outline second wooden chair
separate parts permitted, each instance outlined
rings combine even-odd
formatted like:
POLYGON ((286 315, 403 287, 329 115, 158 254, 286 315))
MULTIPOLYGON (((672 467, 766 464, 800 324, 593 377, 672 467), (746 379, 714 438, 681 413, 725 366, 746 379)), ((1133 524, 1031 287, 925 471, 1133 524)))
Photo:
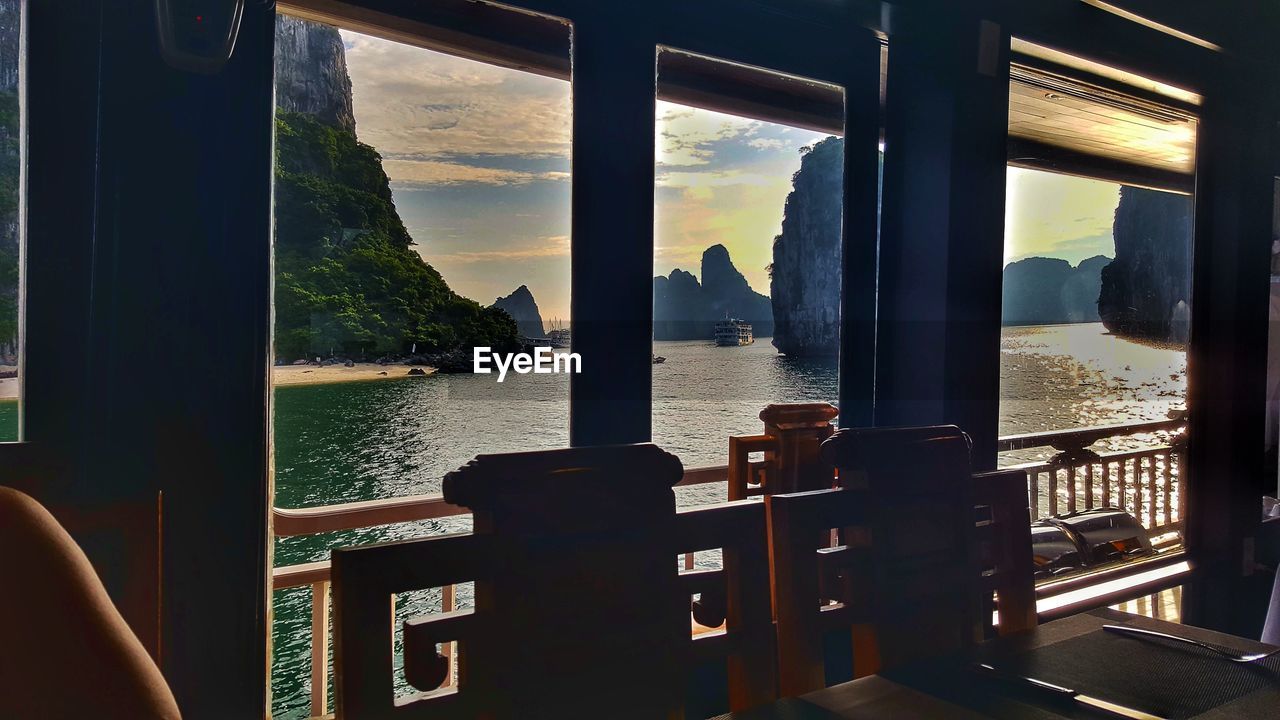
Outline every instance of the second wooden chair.
POLYGON ((773 592, 779 642, 779 689, 782 696, 798 695, 846 678, 829 677, 823 641, 833 632, 845 635, 857 677, 969 646, 990 632, 1011 633, 1033 627, 1035 615, 1026 478, 1021 470, 971 475, 968 440, 956 427, 944 427, 841 430, 823 444, 824 457, 838 468, 841 488, 766 497, 769 519, 773 592), (993 610, 999 610, 998 627, 992 620, 993 610))

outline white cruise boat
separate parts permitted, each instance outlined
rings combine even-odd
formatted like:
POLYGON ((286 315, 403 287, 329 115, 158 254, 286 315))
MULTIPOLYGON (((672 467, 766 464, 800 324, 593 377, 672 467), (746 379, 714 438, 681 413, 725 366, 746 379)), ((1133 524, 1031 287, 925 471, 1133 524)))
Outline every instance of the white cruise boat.
POLYGON ((752 344, 754 340, 751 324, 737 319, 725 319, 716 323, 714 337, 717 346, 743 346, 752 344))

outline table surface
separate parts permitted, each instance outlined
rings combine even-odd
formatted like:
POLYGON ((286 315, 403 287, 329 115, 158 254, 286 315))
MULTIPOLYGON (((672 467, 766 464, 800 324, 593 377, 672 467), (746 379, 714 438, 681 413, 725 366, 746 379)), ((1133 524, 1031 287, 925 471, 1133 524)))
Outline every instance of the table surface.
MULTIPOLYGON (((952 692, 922 689, 928 682, 916 682, 906 671, 890 677, 878 675, 855 680, 750 711, 725 715, 730 720, 903 720, 946 718, 961 720, 1055 720, 1063 718, 1104 718, 1113 716, 1083 707, 1047 708, 1014 691, 1009 694, 1023 696, 1021 700, 998 693, 992 685, 983 682, 981 692, 972 686, 952 692)), ((992 651, 992 658, 1048 646, 1098 630, 1105 624, 1121 623, 1178 635, 1246 652, 1255 651, 1262 646, 1255 641, 1206 630, 1109 610, 1097 610, 1048 623, 1029 633, 990 641, 983 646, 984 653, 992 651)), ((1275 716, 1280 705, 1280 684, 1255 691, 1198 716, 1196 720, 1226 720, 1275 716)), ((958 672, 968 672, 954 664, 958 672)))

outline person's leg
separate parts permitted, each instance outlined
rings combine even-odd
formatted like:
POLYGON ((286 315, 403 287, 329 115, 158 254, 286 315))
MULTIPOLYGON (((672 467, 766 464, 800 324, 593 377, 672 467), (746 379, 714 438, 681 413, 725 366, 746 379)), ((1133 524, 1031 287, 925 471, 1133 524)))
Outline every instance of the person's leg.
POLYGON ((0 487, 0 718, 180 718, 178 707, 158 668, 118 612, 82 550, 54 518, 33 499, 15 490, 0 487))

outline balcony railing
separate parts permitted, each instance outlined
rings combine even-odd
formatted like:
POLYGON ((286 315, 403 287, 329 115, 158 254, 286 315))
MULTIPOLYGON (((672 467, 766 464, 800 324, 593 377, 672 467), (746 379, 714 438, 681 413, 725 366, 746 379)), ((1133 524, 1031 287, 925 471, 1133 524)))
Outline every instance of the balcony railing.
POLYGON ((1052 448, 1059 452, 1047 460, 1011 465, 1028 473, 1029 506, 1033 520, 1097 507, 1118 507, 1132 514, 1154 535, 1176 540, 1172 533, 1180 532, 1186 500, 1181 483, 1185 442, 1185 419, 1175 418, 1167 420, 1003 437, 999 439, 998 451, 1009 452, 1039 448, 1052 448), (1140 448, 1100 454, 1089 447, 1101 440, 1136 435, 1164 435, 1173 438, 1169 443, 1143 443, 1140 448))
MULTIPOLYGON (((1048 460, 1013 465, 1028 472, 1029 502, 1033 519, 1096 507, 1116 506, 1128 510, 1154 534, 1177 540, 1183 517, 1184 495, 1181 490, 1185 420, 1179 419, 1001 437, 998 446, 1000 453, 1051 447, 1059 452, 1048 460), (1162 433, 1174 437, 1173 442, 1102 455, 1088 448, 1102 439, 1162 433)), ((447 503, 439 493, 298 509, 273 509, 274 532, 277 537, 308 535, 468 514, 467 509, 447 503)), ((329 561, 322 561, 274 568, 273 589, 311 587, 311 715, 317 718, 328 714, 329 644, 329 561)), ((687 469, 677 488, 729 481, 729 465, 687 469)), ((456 587, 442 588, 441 612, 455 610, 456 587)), ((766 461, 747 462, 749 482, 765 470, 766 461)), ((684 571, 694 570, 694 557, 691 552, 683 557, 684 571)), ((452 644, 441 650, 452 661, 452 644)))
MULTIPOLYGON (((439 493, 298 509, 273 508, 273 526, 276 537, 309 535, 469 514, 468 509, 445 502, 439 493)), ((328 560, 274 568, 273 591, 309 586, 311 590, 311 674, 310 691, 311 717, 319 718, 328 714, 328 700, 330 621, 330 564, 328 560)), ((727 465, 687 469, 677 488, 726 481, 728 470, 727 465)), ((456 587, 442 587, 441 613, 456 610, 456 587)), ((684 571, 694 569, 694 553, 683 555, 684 571)), ((454 644, 448 643, 441 650, 452 665, 454 644)))

